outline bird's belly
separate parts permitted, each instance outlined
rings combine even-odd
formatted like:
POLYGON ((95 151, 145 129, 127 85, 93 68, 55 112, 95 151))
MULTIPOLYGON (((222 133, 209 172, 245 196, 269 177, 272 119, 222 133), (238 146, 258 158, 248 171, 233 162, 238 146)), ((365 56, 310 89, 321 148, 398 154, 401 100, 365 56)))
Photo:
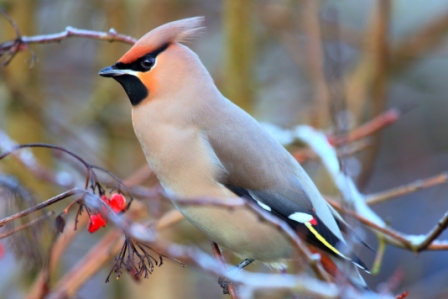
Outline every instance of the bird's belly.
POLYGON ((222 246, 232 251, 238 256, 242 258, 252 258, 265 263, 276 263, 291 257, 292 247, 286 236, 277 229, 265 222, 263 222, 251 211, 244 207, 240 207, 231 209, 220 207, 201 206, 193 205, 189 206, 183 205, 177 205, 174 201, 174 204, 184 216, 189 221, 206 235, 209 239, 222 246))

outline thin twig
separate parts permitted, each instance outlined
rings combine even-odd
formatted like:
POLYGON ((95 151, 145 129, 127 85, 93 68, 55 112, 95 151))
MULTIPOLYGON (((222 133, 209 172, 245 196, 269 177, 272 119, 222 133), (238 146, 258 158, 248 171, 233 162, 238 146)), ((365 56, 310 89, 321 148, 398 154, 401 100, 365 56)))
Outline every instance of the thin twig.
MULTIPOLYGON (((223 267, 223 271, 226 271, 226 267, 225 269, 226 264, 223 255, 222 257, 222 253, 219 247, 215 242, 211 242, 212 251, 215 257, 222 266, 223 267)), ((229 296, 233 299, 239 299, 238 294, 236 290, 236 288, 233 282, 229 282, 227 286, 228 288, 229 296)))
MULTIPOLYGON (((338 158, 342 158, 353 155, 365 149, 370 146, 371 146, 372 142, 368 139, 364 139, 343 147, 337 148, 337 154, 338 158)), ((304 148, 306 149, 301 149, 292 153, 293 157, 300 163, 312 160, 318 160, 319 158, 313 151, 308 148, 304 148)))
POLYGON ((338 211, 342 213, 353 217, 370 228, 376 232, 380 232, 384 235, 386 240, 396 246, 411 249, 410 242, 400 233, 392 229, 384 227, 353 211, 345 209, 337 202, 328 198, 326 198, 330 205, 338 211))
POLYGON ((112 27, 107 33, 105 32, 82 29, 75 28, 70 26, 66 27, 64 31, 57 33, 43 35, 29 36, 22 36, 18 27, 14 20, 2 9, 0 7, 0 11, 14 28, 16 34, 16 38, 12 40, 0 43, 0 63, 4 66, 8 65, 18 52, 25 50, 30 50, 32 57, 31 68, 36 60, 36 56, 33 50, 27 45, 33 44, 58 43, 69 37, 78 37, 109 41, 110 42, 124 42, 132 45, 137 41, 132 37, 118 33, 112 27))
POLYGON ((91 193, 83 189, 78 188, 74 188, 72 189, 64 192, 60 194, 34 206, 10 216, 7 217, 0 220, 0 227, 1 227, 10 222, 19 218, 26 216, 31 213, 35 212, 46 207, 66 198, 72 196, 76 194, 82 194, 86 195, 91 193))
POLYGON ((444 216, 441 218, 437 224, 426 236, 416 247, 415 250, 418 252, 422 251, 428 248, 431 244, 448 226, 448 212, 446 212, 444 216))
POLYGON ((436 176, 425 179, 421 179, 413 182, 412 183, 389 190, 374 194, 366 195, 366 204, 371 205, 386 201, 390 199, 405 195, 411 193, 424 189, 436 186, 440 184, 448 183, 448 173, 444 172, 436 176))
MULTIPOLYGON (((40 35, 30 36, 19 36, 14 40, 4 42, 0 44, 0 51, 10 51, 17 41, 21 44, 25 45, 34 44, 58 43, 69 37, 77 37, 88 38, 107 41, 112 42, 121 42, 133 45, 136 41, 136 39, 130 36, 119 34, 112 28, 107 32, 97 31, 84 29, 80 29, 69 26, 67 26, 65 30, 61 32, 57 33, 40 35)), ((18 47, 17 50, 20 51, 26 49, 23 47, 18 47)))
POLYGON ((371 271, 372 275, 377 275, 380 271, 384 257, 386 246, 387 243, 382 236, 378 236, 378 244, 379 242, 378 248, 376 251, 376 255, 373 264, 372 269, 371 271))
POLYGON ((11 16, 9 16, 4 9, 0 7, 0 13, 4 14, 3 15, 13 27, 17 37, 20 38, 21 36, 21 34, 17 24, 11 16))
POLYGON ((17 232, 33 225, 45 219, 54 214, 54 211, 49 211, 43 215, 32 220, 18 227, 17 227, 10 231, 0 234, 0 239, 7 237, 17 232))
POLYGON ((333 143, 336 145, 346 144, 373 134, 386 127, 396 122, 403 113, 402 109, 393 108, 375 117, 371 120, 358 127, 351 132, 344 136, 334 137, 333 143))
POLYGON ((16 39, 9 42, 8 43, 9 45, 7 49, 3 50, 0 43, 0 63, 5 66, 10 62, 19 51, 23 50, 27 46, 20 44, 21 35, 20 31, 16 22, 0 7, 0 13, 2 13, 14 29, 16 34, 16 39))
POLYGON ((388 243, 398 247, 404 248, 412 251, 419 252, 425 250, 439 251, 440 250, 448 250, 448 241, 441 241, 433 240, 447 227, 448 217, 448 213, 446 213, 442 219, 438 223, 426 236, 409 235, 398 232, 390 228, 384 227, 377 224, 365 217, 355 212, 345 209, 337 202, 328 198, 325 199, 330 203, 330 205, 340 212, 353 217, 377 233, 381 233, 381 237, 382 235, 388 243), (431 240, 430 245, 425 245, 429 240, 431 240))
MULTIPOLYGON (((31 151, 25 152, 15 152, 10 155, 34 174, 36 177, 63 188, 74 188, 74 180, 72 177, 69 179, 64 181, 57 179, 57 175, 56 175, 48 168, 40 164, 38 160, 31 151)), ((10 138, 4 131, 0 130, 0 148, 1 152, 9 152, 10 150, 18 145, 16 141, 10 138)))
MULTIPOLYGON (((111 172, 99 166, 93 165, 87 162, 82 158, 78 155, 60 146, 43 143, 32 143, 28 144, 14 145, 7 149, 0 156, 0 160, 14 153, 19 150, 29 148, 46 148, 62 152, 69 155, 75 159, 82 164, 83 164, 86 169, 86 176, 84 188, 87 190, 90 187, 93 192, 98 191, 100 195, 104 193, 103 189, 97 180, 94 170, 100 171, 106 174, 112 178, 118 185, 119 192, 123 187, 130 198, 129 202, 126 206, 125 210, 129 209, 130 206, 133 200, 133 197, 128 187, 115 175, 111 172)), ((1 138, 5 136, 0 135, 1 138)), ((0 131, 0 134, 4 133, 0 131)), ((25 164, 28 166, 29 163, 25 164)))
POLYGON ((47 148, 63 152, 69 155, 78 161, 82 164, 83 164, 87 171, 87 175, 85 188, 87 189, 88 182, 91 175, 94 175, 94 173, 91 173, 92 166, 79 156, 76 154, 62 147, 55 145, 48 144, 42 143, 28 143, 30 144, 25 144, 15 145, 9 149, 8 149, 0 155, 0 160, 10 155, 19 150, 27 148, 47 148))

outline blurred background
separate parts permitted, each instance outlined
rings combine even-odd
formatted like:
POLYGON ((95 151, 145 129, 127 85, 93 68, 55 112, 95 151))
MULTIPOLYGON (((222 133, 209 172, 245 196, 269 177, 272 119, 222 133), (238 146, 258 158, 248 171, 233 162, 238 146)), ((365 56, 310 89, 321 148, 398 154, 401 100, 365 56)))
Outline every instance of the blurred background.
MULTIPOLYGON (((356 180, 361 191, 366 194, 385 190, 446 171, 448 167, 448 2, 444 0, 404 0, 272 1, 126 0, 70 1, 50 0, 0 0, 0 5, 15 21, 23 36, 62 32, 67 26, 102 31, 114 30, 138 38, 153 28, 169 21, 200 15, 205 16, 207 28, 203 35, 188 44, 199 56, 224 94, 258 119, 287 128, 300 124, 308 124, 330 133, 349 131, 389 108, 397 107, 406 111, 399 121, 371 138, 372 146, 344 160, 348 172, 356 180)), ((97 76, 99 70, 116 62, 131 45, 73 37, 57 44, 30 45, 37 59, 32 68, 30 51, 19 52, 8 66, 0 68, 0 144, 13 140, 18 143, 44 142, 66 147, 91 163, 107 168, 121 178, 129 178, 146 163, 132 128, 129 99, 118 83, 97 76)), ((126 275, 107 284, 103 283, 112 265, 111 260, 79 289, 78 298, 222 298, 221 291, 215 278, 191 267, 184 268, 168 260, 148 278, 136 283, 126 275)), ((365 277, 372 289, 378 289, 399 270, 405 274, 397 290, 409 289, 409 298, 448 298, 448 252, 424 252, 418 255, 388 245, 379 275, 365 277)), ((411 234, 426 234, 448 210, 448 186, 441 185, 373 206, 374 210, 399 231, 411 234)), ((53 171, 62 184, 58 186, 44 182, 14 160, 0 161, 0 173, 14 176, 39 202, 65 190, 62 185, 83 185, 82 176, 47 150, 34 150, 37 160, 53 171)), ((2 239, 3 250, 0 262, 0 298, 23 298, 32 284, 37 271, 13 255, 10 243, 2 239)), ((61 259, 55 281, 75 265, 101 237, 101 233, 90 235, 82 228, 61 259)), ((210 253, 209 243, 200 232, 184 221, 163 231, 164 237, 187 244, 198 244, 210 253)), ((303 165, 326 195, 334 192, 331 182, 316 160, 303 165)), ((14 28, 0 15, 0 42, 15 39, 14 28)), ((361 252, 362 258, 370 265, 375 257, 371 252, 361 252)), ((266 298, 289 298, 284 294, 267 294, 266 298)), ((156 180, 151 176, 143 184, 149 186, 156 180)), ((376 247, 377 241, 371 235, 368 242, 376 247)), ((248 270, 270 270, 252 265, 248 270)), ((59 212, 67 205, 62 205, 51 208, 59 212)), ((168 209, 170 204, 162 204, 162 209, 168 209)), ((448 238, 447 231, 440 238, 448 238)))

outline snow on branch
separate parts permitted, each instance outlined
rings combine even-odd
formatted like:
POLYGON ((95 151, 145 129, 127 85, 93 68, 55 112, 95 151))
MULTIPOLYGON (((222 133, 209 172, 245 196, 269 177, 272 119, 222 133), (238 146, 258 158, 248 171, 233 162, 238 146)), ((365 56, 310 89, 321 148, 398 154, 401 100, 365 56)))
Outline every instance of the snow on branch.
POLYGON ((389 199, 447 182, 447 174, 443 173, 435 177, 417 181, 410 184, 377 194, 369 195, 361 194, 352 179, 342 171, 334 144, 337 139, 337 144, 356 140, 367 136, 397 120, 399 115, 396 110, 392 109, 357 129, 345 138, 335 138, 306 125, 300 125, 290 130, 286 130, 271 124, 263 124, 266 130, 270 132, 278 141, 285 145, 291 144, 298 140, 306 144, 319 158, 325 168, 328 172, 343 198, 345 204, 352 207, 354 211, 347 211, 344 206, 334 201, 329 200, 332 206, 338 210, 353 216, 383 238, 389 243, 395 246, 408 249, 415 252, 426 250, 448 250, 448 241, 440 241, 435 239, 448 227, 448 212, 442 217, 432 230, 425 235, 413 235, 400 233, 388 227, 382 218, 370 208, 369 204, 385 201, 389 199))

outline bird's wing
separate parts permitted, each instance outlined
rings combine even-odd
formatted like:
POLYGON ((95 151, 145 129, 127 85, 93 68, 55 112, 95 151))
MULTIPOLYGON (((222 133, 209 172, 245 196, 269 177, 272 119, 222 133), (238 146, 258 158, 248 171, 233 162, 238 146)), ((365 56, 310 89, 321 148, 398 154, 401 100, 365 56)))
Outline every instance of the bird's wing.
POLYGON ((306 237, 307 241, 333 255, 344 259, 351 260, 362 268, 367 269, 364 264, 355 257, 351 258, 345 251, 345 242, 331 211, 312 181, 301 167, 283 147, 271 136, 249 115, 230 103, 226 109, 214 112, 214 126, 208 127, 206 133, 209 141, 218 158, 226 170, 226 176, 221 177, 221 182, 236 194, 254 201, 264 209, 287 222, 290 226, 306 237))
POLYGON ((279 195, 269 194, 269 192, 248 190, 238 187, 227 185, 228 188, 237 195, 253 201, 259 205, 262 209, 286 222, 291 227, 309 243, 336 257, 353 262, 357 266, 369 273, 369 271, 366 265, 353 253, 349 251, 345 243, 332 233, 320 218, 316 214, 313 210, 304 210, 299 206, 286 199, 279 201, 279 195))

